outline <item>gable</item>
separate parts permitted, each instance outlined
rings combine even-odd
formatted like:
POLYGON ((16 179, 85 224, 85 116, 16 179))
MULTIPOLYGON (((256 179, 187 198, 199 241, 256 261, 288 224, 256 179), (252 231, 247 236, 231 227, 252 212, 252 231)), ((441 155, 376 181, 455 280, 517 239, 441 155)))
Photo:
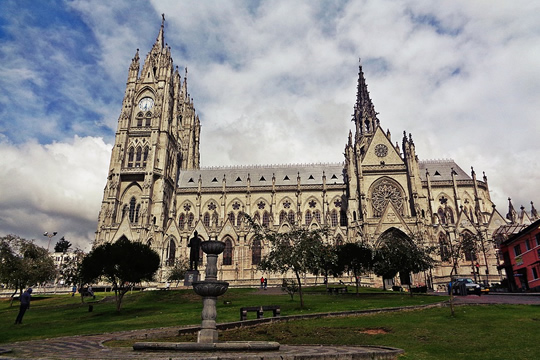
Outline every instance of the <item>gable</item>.
POLYGON ((362 166, 383 165, 405 165, 400 155, 380 127, 378 127, 369 144, 362 160, 362 166))

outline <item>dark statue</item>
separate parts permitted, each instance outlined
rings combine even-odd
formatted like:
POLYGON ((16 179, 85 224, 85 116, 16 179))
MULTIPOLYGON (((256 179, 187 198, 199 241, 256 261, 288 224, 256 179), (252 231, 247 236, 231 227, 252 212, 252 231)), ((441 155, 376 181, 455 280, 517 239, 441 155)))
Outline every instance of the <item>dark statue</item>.
POLYGON ((190 270, 197 270, 199 260, 200 248, 200 242, 201 242, 198 236, 198 232, 196 231, 195 230, 193 238, 191 238, 188 244, 188 247, 190 247, 190 270))

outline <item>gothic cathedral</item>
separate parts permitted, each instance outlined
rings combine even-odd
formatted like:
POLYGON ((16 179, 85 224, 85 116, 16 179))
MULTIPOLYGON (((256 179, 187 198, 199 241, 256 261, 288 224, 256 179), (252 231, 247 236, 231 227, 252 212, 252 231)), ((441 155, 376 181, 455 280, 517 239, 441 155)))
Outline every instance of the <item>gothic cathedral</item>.
MULTIPOLYGON (((468 255, 453 273, 469 277, 476 266, 477 274, 490 282, 500 282, 497 256, 492 239, 493 232, 506 222, 490 199, 487 176, 478 179, 473 169, 469 175, 451 160, 419 160, 412 136, 404 133, 400 144, 392 141, 390 132, 382 129, 368 91, 361 64, 359 68, 356 102, 353 119, 356 131, 349 133, 345 146, 343 163, 309 165, 249 166, 201 168, 199 160, 200 121, 187 89, 187 69, 183 79, 173 64, 170 48, 164 43, 164 25, 163 21, 158 36, 141 69, 138 49, 131 62, 98 223, 95 245, 115 241, 122 236, 148 244, 161 255, 161 267, 157 281, 165 281, 169 270, 180 259, 189 259, 188 242, 196 230, 202 240, 219 239, 227 244, 220 261, 218 276, 234 285, 252 285, 263 275, 272 280, 272 274, 262 274, 256 267, 270 246, 254 239, 242 216, 245 212, 261 224, 277 231, 285 231, 293 225, 314 228, 329 226, 334 243, 365 241, 377 247, 383 233, 398 232, 438 247, 442 256, 440 264, 428 274, 417 274, 413 281, 437 288, 447 284, 453 265, 443 256, 453 240, 469 236, 478 242, 477 251, 468 255)), ((371 275, 361 279, 364 285, 380 285, 381 279, 371 275)))

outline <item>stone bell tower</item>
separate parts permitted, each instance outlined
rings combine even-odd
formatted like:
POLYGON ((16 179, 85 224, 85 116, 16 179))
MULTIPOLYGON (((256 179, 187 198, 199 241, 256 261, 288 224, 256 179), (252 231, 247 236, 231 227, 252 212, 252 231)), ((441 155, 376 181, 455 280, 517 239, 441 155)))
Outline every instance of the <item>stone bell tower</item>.
POLYGON ((109 170, 98 221, 95 244, 117 241, 123 234, 130 240, 148 243, 161 243, 168 219, 175 216, 175 192, 179 174, 182 169, 199 169, 199 145, 200 123, 187 90, 187 68, 183 80, 179 74, 178 67, 174 68, 170 48, 164 41, 164 17, 155 43, 146 56, 141 71, 138 48, 129 68, 126 88, 118 123, 114 146, 112 150, 109 170))

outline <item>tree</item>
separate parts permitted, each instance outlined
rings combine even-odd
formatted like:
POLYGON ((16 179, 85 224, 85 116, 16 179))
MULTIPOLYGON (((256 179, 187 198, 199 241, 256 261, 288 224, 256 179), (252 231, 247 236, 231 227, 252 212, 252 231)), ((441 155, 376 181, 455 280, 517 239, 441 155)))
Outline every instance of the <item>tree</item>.
POLYGON ((114 243, 108 243, 98 246, 87 255, 83 260, 81 266, 81 276, 83 283, 92 283, 102 277, 108 280, 112 285, 115 292, 116 310, 120 311, 123 298, 126 292, 138 283, 152 280, 159 267, 160 261, 159 255, 147 245, 137 242, 131 242, 124 236, 114 243))
POLYGON ((390 229, 382 234, 380 238, 380 246, 376 252, 374 266, 374 273, 386 279, 390 279, 400 273, 409 287, 409 291, 412 297, 410 277, 410 274, 428 270, 434 266, 436 262, 431 256, 434 250, 432 247, 425 247, 418 239, 415 243, 414 235, 410 237, 396 229, 390 229))
MULTIPOLYGON (((336 246, 327 243, 325 244, 321 244, 320 248, 318 252, 318 259, 315 260, 314 267, 309 271, 315 275, 323 275, 326 280, 328 279, 329 275, 336 275, 336 270, 338 267, 338 255, 336 246)), ((326 288, 328 288, 328 281, 325 281, 326 288)))
POLYGON ((286 232, 279 233, 261 226, 253 221, 249 215, 243 214, 254 232, 254 238, 263 241, 267 240, 270 244, 270 251, 261 261, 259 265, 259 269, 272 272, 285 274, 291 270, 294 274, 297 281, 301 307, 304 306, 301 280, 301 276, 311 271, 312 269, 317 268, 324 237, 328 234, 328 229, 318 229, 312 230, 295 227, 286 232))
POLYGON ((56 272, 54 262, 47 250, 34 244, 33 241, 27 240, 15 235, 8 235, 0 238, 0 281, 8 286, 15 289, 14 296, 18 290, 21 294, 26 287, 43 283, 54 279, 56 272))
POLYGON ((176 286, 178 286, 179 282, 183 280, 184 280, 185 274, 188 269, 189 271, 189 264, 187 260, 185 259, 180 259, 175 262, 174 266, 171 270, 167 279, 169 281, 176 281, 176 286))
POLYGON ((73 245, 63 237, 55 244, 54 251, 56 252, 60 252, 64 253, 68 251, 68 249, 73 245))
POLYGON ((373 266, 373 251, 367 244, 361 243, 347 243, 338 247, 338 263, 337 272, 341 274, 346 271, 353 274, 355 278, 356 293, 358 296, 359 290, 359 280, 361 275, 371 270, 373 266))

